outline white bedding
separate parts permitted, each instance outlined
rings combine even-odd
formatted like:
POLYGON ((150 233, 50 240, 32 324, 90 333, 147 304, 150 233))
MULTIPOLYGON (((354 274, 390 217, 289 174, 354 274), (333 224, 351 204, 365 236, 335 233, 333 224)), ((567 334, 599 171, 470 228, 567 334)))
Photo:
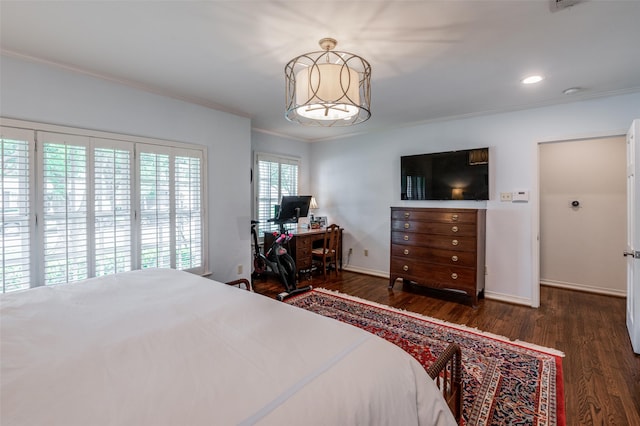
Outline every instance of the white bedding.
POLYGON ((183 272, 163 269, 131 272, 74 283, 2 295, 0 307, 0 425, 231 425, 235 424, 304 425, 447 425, 456 423, 432 381, 416 361, 394 345, 359 329, 250 292, 183 272))

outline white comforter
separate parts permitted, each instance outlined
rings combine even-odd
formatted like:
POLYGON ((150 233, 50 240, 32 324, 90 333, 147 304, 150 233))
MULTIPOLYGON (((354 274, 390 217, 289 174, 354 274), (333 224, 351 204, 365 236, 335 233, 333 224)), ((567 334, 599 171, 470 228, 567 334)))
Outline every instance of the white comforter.
POLYGON ((374 425, 456 424, 426 371, 401 349, 362 330, 277 301, 187 273, 171 270, 145 270, 2 295, 0 312, 1 360, 0 425, 222 425, 245 424, 292 425, 374 425))

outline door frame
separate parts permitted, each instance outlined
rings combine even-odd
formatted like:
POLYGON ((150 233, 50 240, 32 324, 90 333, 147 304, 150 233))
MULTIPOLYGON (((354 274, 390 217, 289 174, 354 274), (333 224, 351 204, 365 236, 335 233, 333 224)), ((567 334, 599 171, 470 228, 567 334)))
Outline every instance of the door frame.
POLYGON ((531 262, 532 266, 531 301, 531 306, 537 309, 540 305, 540 210, 541 206, 540 199, 540 151, 541 145, 548 143, 569 142, 584 141, 594 139, 621 137, 626 138, 627 129, 622 130, 618 130, 599 132, 587 134, 580 134, 563 137, 558 137, 533 141, 535 145, 533 163, 534 161, 534 175, 535 177, 533 181, 534 187, 531 192, 532 196, 532 230, 531 237, 532 257, 531 262))

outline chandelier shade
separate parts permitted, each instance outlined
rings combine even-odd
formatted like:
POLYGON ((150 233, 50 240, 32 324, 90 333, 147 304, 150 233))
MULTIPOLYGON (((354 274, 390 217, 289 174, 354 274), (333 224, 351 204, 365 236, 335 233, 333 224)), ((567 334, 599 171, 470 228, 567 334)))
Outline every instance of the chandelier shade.
POLYGON ((325 50, 300 55, 289 62, 285 67, 286 93, 286 110, 285 115, 288 120, 305 125, 326 127, 347 126, 360 123, 370 118, 370 88, 371 68, 368 62, 359 56, 346 52, 332 51, 337 42, 332 38, 320 39, 320 46, 325 50))

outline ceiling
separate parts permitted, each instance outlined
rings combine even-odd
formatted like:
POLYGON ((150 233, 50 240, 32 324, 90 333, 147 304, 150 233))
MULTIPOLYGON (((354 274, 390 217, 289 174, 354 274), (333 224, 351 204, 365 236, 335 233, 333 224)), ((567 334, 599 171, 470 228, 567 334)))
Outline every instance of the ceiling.
POLYGON ((640 0, 591 0, 554 12, 549 0, 351 1, 238 1, 0 1, 0 46, 4 54, 44 61, 158 93, 251 118, 252 129, 306 141, 320 141, 432 121, 535 107, 640 91, 640 0), (368 60, 372 67, 372 116, 367 122, 350 127, 330 128, 304 127, 284 119, 284 64, 300 54, 319 50, 318 41, 325 36, 338 39, 337 49, 357 54, 368 60), (526 86, 519 83, 524 76, 537 73, 546 76, 542 83, 526 86), (568 96, 561 92, 572 86, 582 90, 568 96))

